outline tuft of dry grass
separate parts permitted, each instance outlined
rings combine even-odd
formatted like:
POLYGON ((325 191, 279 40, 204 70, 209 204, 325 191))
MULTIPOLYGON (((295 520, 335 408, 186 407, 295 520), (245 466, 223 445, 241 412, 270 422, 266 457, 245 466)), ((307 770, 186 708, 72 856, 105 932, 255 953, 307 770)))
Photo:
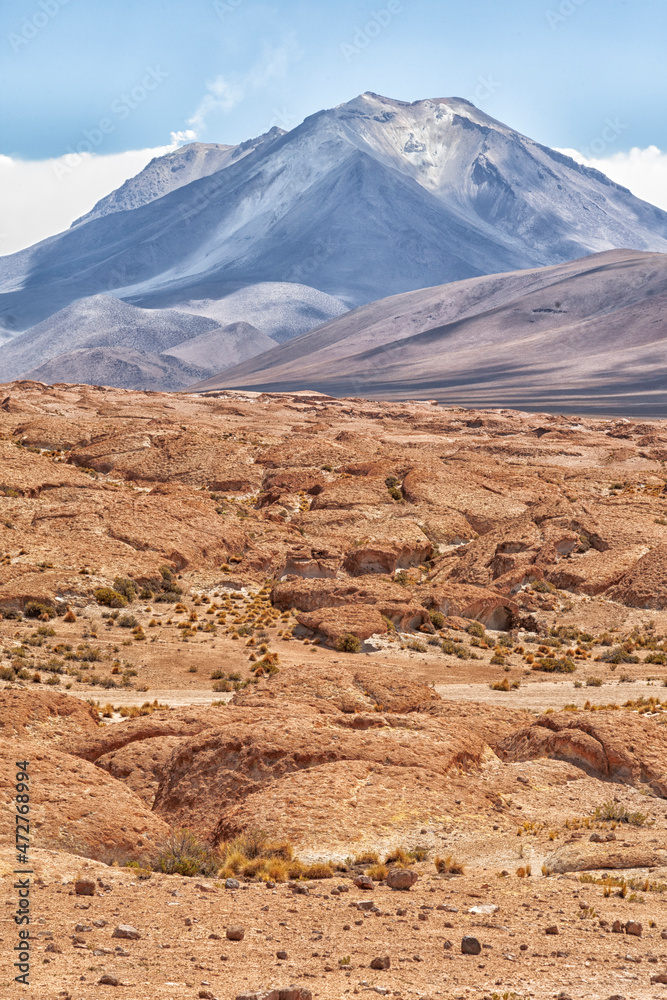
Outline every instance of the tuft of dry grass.
POLYGON ((366 869, 365 874, 370 877, 375 881, 379 882, 384 880, 387 876, 389 869, 385 864, 377 863, 366 869))
POLYGON ((334 877, 334 870, 330 864, 324 862, 312 863, 307 867, 304 873, 304 876, 309 879, 326 879, 334 877))
POLYGON ((439 874, 463 875, 465 871, 465 865, 452 857, 454 856, 450 854, 441 859, 438 855, 434 860, 435 868, 439 874))

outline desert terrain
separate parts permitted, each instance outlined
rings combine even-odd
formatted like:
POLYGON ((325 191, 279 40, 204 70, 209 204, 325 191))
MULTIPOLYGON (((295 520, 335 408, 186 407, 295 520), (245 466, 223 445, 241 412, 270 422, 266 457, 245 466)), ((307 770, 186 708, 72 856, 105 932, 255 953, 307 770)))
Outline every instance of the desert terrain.
POLYGON ((667 986, 667 421, 467 409, 422 401, 380 402, 300 392, 158 393, 23 380, 0 387, 0 726, 2 817, 0 857, 5 915, 0 932, 0 997, 45 1000, 240 998, 337 1000, 356 995, 477 1000, 661 998, 667 986), (30 790, 30 984, 16 985, 11 967, 18 938, 15 837, 16 763, 26 761, 30 790))

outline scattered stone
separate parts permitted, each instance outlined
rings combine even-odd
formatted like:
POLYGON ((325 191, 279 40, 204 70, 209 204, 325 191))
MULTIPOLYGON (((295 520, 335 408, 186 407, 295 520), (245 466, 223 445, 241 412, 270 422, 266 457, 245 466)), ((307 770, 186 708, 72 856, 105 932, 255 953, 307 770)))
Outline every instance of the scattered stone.
POLYGON ((453 946, 452 942, 448 940, 444 940, 446 941, 443 944, 443 948, 446 950, 451 950, 453 946))
POLYGON ((557 935, 559 934, 559 930, 557 926, 556 925, 552 925, 548 927, 547 927, 545 931, 546 935, 557 935))
POLYGON ((628 921, 625 925, 625 930, 626 934, 641 937, 643 930, 643 926, 641 923, 634 921, 628 921))
POLYGON ((225 882, 225 889, 240 889, 240 883, 237 879, 233 878, 227 878, 225 882))
POLYGON ((370 876, 362 875, 357 875, 354 880, 354 885, 359 888, 365 890, 374 890, 374 884, 372 879, 370 876))
POLYGON ((388 956, 383 957, 378 957, 373 959, 370 964, 370 967, 375 970, 388 970, 391 964, 388 956))
POLYGON ((98 981, 98 985, 102 985, 119 986, 120 982, 115 976, 108 974, 104 974, 98 981))
POLYGON ((312 992, 308 989, 304 987, 291 986, 283 989, 275 988, 265 991, 240 994, 236 996, 235 1000, 312 1000, 312 992))
POLYGON ((226 933, 226 938, 231 941, 240 941, 244 939, 245 931, 243 927, 239 925, 234 925, 227 928, 226 933))
POLYGON ((94 896, 96 888, 95 882, 87 879, 81 879, 76 881, 75 886, 75 895, 94 896))
POLYGON ((116 927, 112 934, 112 938, 118 938, 132 940, 137 940, 141 938, 141 934, 131 925, 123 925, 121 924, 116 927))
POLYGON ((209 990, 201 989, 198 993, 198 997, 202 1000, 217 1000, 214 994, 209 990))
POLYGON ((84 924, 79 923, 75 925, 75 931, 79 933, 90 932, 92 931, 92 927, 84 924))
POLYGON ((667 972, 663 972, 654 976, 652 976, 650 980, 652 984, 667 984, 667 972))
POLYGON ((619 920, 615 920, 612 925, 612 933, 623 933, 623 925, 619 920))
POLYGON ((461 949, 462 954, 477 955, 481 954, 481 945, 477 938, 466 936, 462 938, 461 949))
POLYGON ((499 906, 494 904, 484 904, 473 906, 468 912, 473 915, 486 916, 491 916, 499 911, 499 906))
POLYGON ((53 953, 57 954, 61 954, 62 950, 60 946, 54 942, 51 942, 45 946, 45 952, 53 953))
POLYGON ((276 953, 276 957, 280 960, 287 960, 288 956, 287 952, 283 950, 281 950, 276 953))
POLYGON ((417 873, 408 869, 396 869, 394 868, 389 870, 386 879, 386 883, 388 887, 394 890, 409 890, 417 881, 419 877, 417 873))

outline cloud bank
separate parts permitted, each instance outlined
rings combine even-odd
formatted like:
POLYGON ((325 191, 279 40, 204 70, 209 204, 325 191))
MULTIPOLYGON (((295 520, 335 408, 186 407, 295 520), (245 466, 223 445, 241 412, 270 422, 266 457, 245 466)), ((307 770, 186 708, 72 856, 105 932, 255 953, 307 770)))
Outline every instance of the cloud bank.
POLYGON ((667 211, 667 154, 654 145, 643 149, 636 147, 626 152, 618 152, 599 158, 587 158, 574 149, 561 149, 560 152, 570 156, 580 163, 598 169, 616 182, 630 189, 634 195, 667 211))
POLYGON ((143 169, 151 159, 175 148, 177 144, 107 155, 85 153, 38 161, 25 161, 0 154, 0 255, 11 254, 68 228, 73 221, 90 210, 97 201, 143 169))

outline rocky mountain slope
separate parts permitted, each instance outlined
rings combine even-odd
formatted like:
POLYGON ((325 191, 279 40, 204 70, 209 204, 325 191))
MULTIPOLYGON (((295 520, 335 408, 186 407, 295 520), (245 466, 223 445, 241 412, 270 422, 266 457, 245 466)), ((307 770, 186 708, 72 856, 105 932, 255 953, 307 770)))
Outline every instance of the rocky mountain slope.
POLYGON ((553 267, 478 278, 394 296, 363 307, 271 351, 193 387, 200 390, 229 387, 286 391, 306 388, 336 395, 358 395, 386 399, 429 396, 442 402, 479 406, 510 406, 595 413, 666 415, 667 401, 664 372, 667 361, 667 255, 610 251, 553 267))
MULTIPOLYGON (((24 331, 77 299, 108 292, 137 305, 160 307, 196 299, 220 299, 239 288, 262 282, 304 283, 354 306, 391 294, 480 275, 559 263, 587 253, 622 247, 646 251, 667 251, 667 214, 635 197, 602 175, 534 142, 460 99, 433 99, 409 104, 367 93, 341 106, 315 114, 289 133, 271 138, 214 172, 131 209, 97 217, 0 261, 0 325, 13 332, 24 331)), ((112 204, 134 204, 119 194, 112 204)), ((146 201, 138 180, 139 201, 146 201)))
POLYGON ((95 219, 117 212, 128 211, 155 200, 170 192, 201 178, 208 176, 254 151, 265 142, 269 142, 283 134, 284 130, 274 127, 268 133, 235 146, 213 143, 190 143, 162 156, 154 158, 140 173, 127 181, 119 188, 98 201, 92 209, 73 223, 72 228, 95 219))

